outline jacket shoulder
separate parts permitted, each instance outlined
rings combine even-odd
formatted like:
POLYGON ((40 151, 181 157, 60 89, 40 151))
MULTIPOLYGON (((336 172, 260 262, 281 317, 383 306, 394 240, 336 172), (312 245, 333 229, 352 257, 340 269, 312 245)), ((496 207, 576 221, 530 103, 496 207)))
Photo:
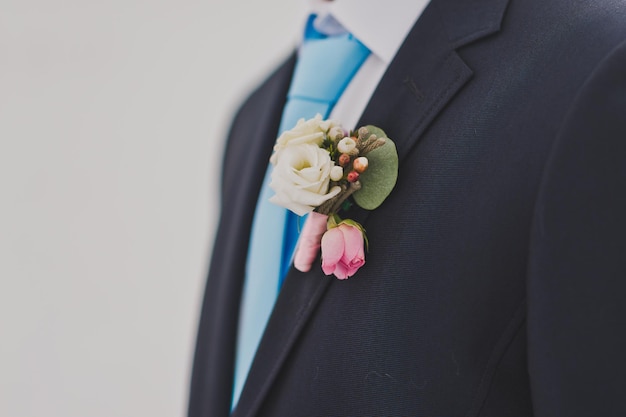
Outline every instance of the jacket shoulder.
MULTIPOLYGON (((222 185, 227 184, 232 179, 235 184, 237 175, 236 168, 242 163, 241 156, 250 154, 250 150, 255 141, 269 142, 267 147, 259 147, 264 151, 271 152, 271 144, 275 139, 275 135, 279 125, 282 111, 285 101, 297 55, 293 54, 283 62, 255 89, 247 97, 236 112, 231 124, 227 137, 222 164, 222 185)), ((263 158, 263 155, 254 155, 255 159, 263 158)), ((266 158, 262 160, 269 160, 269 153, 266 158)))

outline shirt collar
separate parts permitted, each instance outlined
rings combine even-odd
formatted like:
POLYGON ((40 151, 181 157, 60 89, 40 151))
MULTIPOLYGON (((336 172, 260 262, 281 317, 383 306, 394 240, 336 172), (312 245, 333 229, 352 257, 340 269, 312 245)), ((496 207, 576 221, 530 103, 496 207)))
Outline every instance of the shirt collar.
POLYGON ((309 8, 313 13, 317 13, 321 21, 321 25, 327 27, 329 32, 337 31, 337 22, 369 48, 372 53, 376 55, 386 63, 389 64, 402 44, 404 40, 430 0, 374 0, 370 1, 358 0, 336 0, 332 1, 316 0, 309 0, 309 8))

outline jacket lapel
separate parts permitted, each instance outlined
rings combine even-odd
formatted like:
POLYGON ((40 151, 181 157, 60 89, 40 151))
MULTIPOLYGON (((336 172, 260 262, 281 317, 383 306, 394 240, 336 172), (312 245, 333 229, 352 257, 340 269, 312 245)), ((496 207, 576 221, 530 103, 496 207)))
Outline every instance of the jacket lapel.
POLYGON ((233 368, 239 307, 245 271, 245 263, 251 226, 257 199, 280 119, 295 62, 295 54, 260 88, 254 93, 233 123, 223 165, 221 218, 216 237, 203 306, 201 312, 190 394, 189 416, 225 416, 229 415, 233 380, 233 368))
MULTIPOLYGON (((508 0, 434 0, 426 9, 410 33, 379 84, 361 118, 359 125, 370 124, 382 127, 395 142, 401 162, 416 144, 427 127, 473 75, 472 71, 457 54, 456 49, 498 31, 508 0)), ((323 275, 320 268, 313 267, 309 273, 300 273, 292 268, 288 274, 259 347, 237 407, 232 417, 252 417, 257 413, 295 342, 333 280, 323 275)), ((367 212, 358 209, 354 216, 363 222, 367 218, 367 212)))
POLYGON ((358 125, 371 124, 379 126, 393 139, 397 146, 400 159, 404 158, 418 141, 425 129, 474 74, 457 53, 457 49, 474 41, 498 31, 508 0, 442 0, 433 2, 427 7, 389 67, 362 116, 358 125))

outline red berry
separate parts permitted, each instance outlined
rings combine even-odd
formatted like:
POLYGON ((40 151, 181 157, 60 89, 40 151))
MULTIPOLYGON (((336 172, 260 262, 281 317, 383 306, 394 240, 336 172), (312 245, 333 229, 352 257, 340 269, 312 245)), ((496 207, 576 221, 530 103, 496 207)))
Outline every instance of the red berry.
POLYGON ((350 155, 344 153, 340 155, 338 161, 340 166, 344 167, 348 165, 350 162, 350 155))
POLYGON ((347 180, 352 183, 358 181, 359 177, 360 176, 358 172, 354 171, 351 171, 347 176, 347 180))

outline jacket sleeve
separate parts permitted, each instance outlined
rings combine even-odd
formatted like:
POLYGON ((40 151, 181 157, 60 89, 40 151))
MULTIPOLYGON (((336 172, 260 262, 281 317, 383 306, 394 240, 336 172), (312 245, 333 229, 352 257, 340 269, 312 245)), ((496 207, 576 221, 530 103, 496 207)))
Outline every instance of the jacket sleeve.
POLYGON ((534 408, 536 417, 626 416, 626 43, 622 43, 599 64, 581 89, 563 125, 543 175, 542 185, 537 199, 531 240, 528 287, 528 328, 529 368, 534 408))

